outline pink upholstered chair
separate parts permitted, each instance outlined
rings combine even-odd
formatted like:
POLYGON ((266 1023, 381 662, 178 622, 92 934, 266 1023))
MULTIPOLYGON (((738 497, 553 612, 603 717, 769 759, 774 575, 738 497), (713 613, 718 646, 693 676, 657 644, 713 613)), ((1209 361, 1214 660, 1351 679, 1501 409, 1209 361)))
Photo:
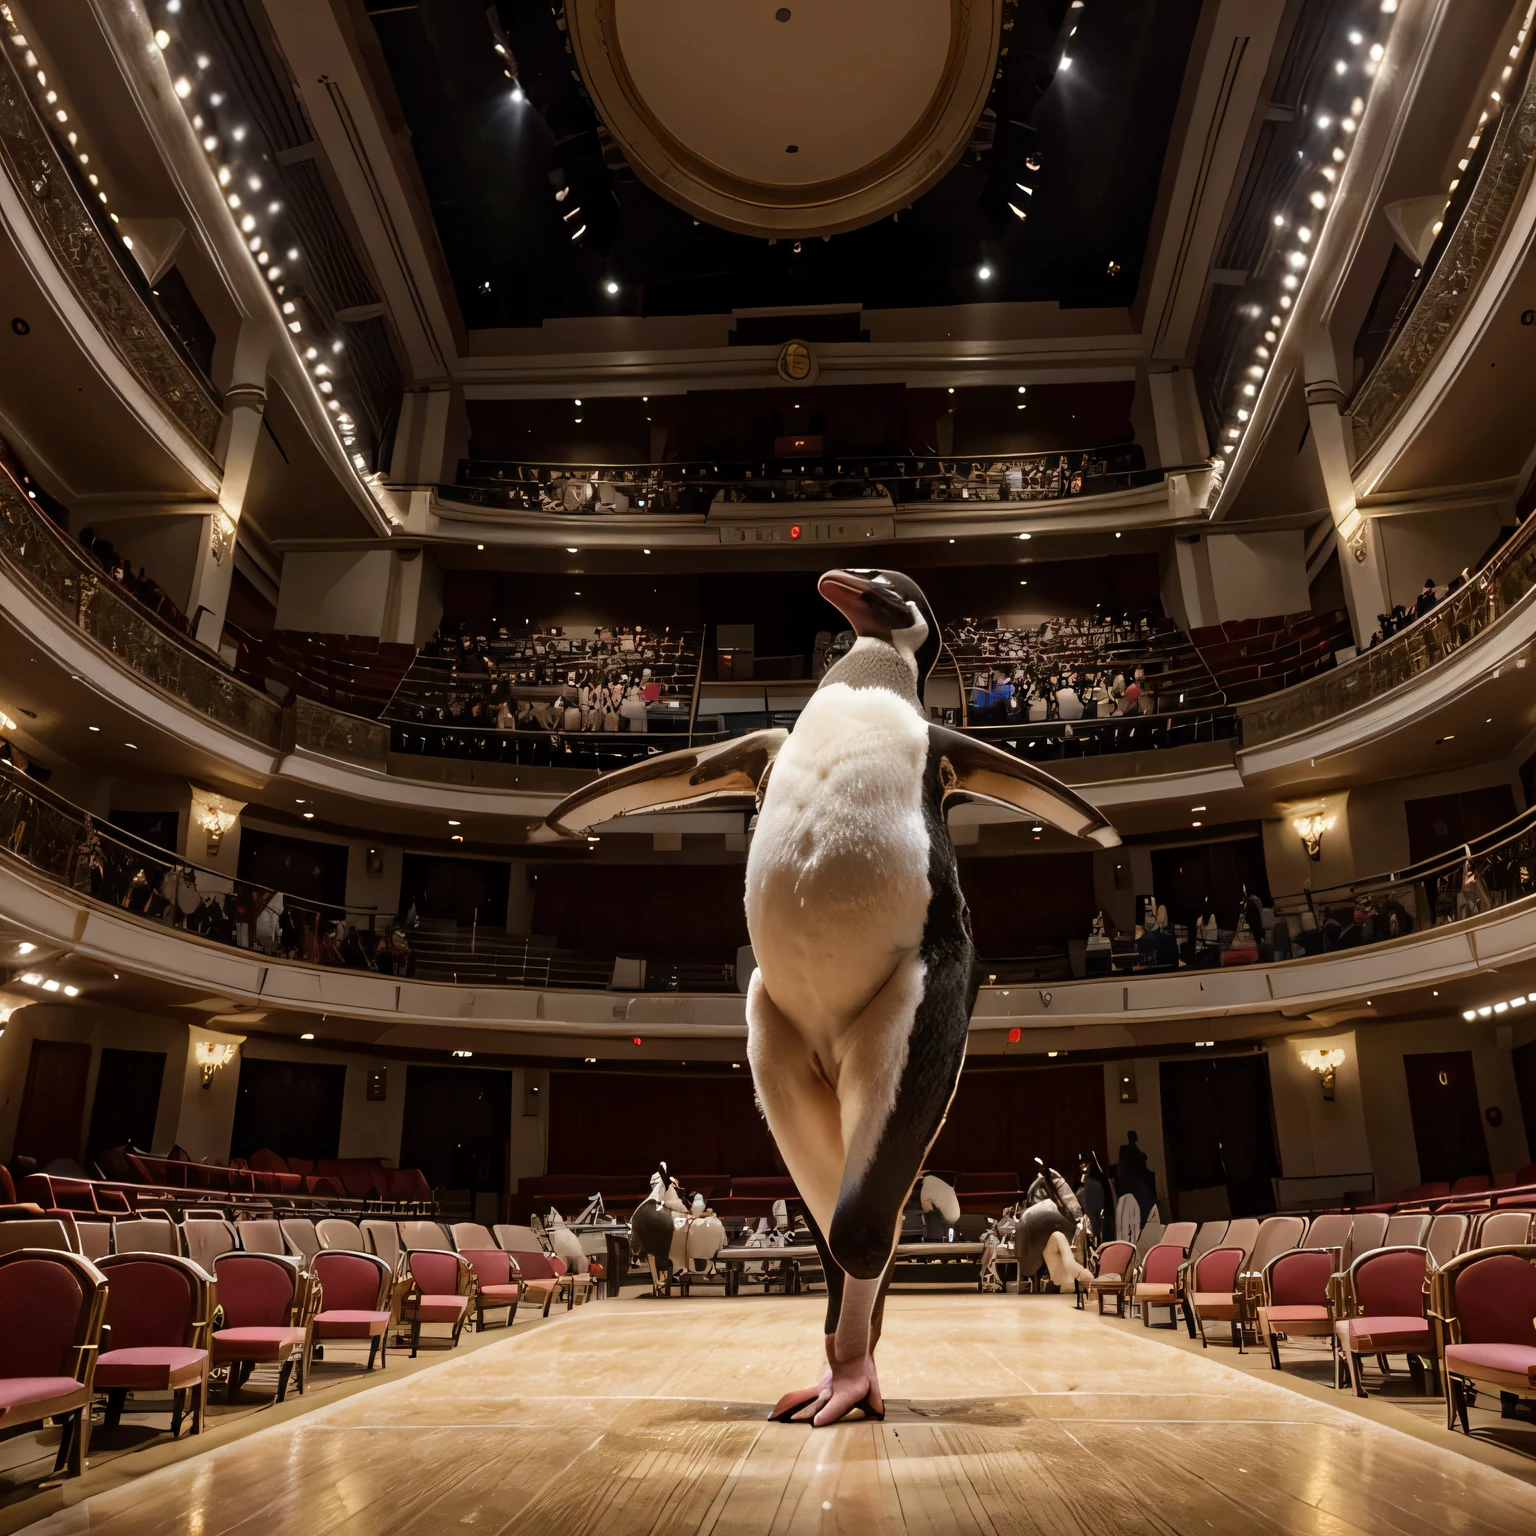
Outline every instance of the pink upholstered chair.
POLYGON ((1191 1314, 1203 1347, 1208 1348, 1205 1324, 1209 1321, 1226 1321, 1230 1324, 1233 1343, 1242 1354, 1243 1297, 1240 1282, 1240 1273, 1247 1256, 1247 1248, 1240 1246, 1221 1246, 1208 1251, 1196 1262, 1190 1275, 1188 1296, 1191 1314))
POLYGON ((1329 1294, 1336 1248, 1323 1247, 1291 1250, 1276 1257, 1264 1271, 1261 1303, 1258 1309, 1259 1332, 1268 1347, 1274 1369, 1281 1369, 1277 1342, 1280 1337, 1330 1337, 1334 1317, 1329 1294))
POLYGON ((99 1265, 109 1284, 106 1319, 108 1349, 98 1356, 94 1388, 107 1391, 106 1429, 117 1428, 129 1391, 171 1392, 171 1435, 177 1437, 190 1394, 193 1435, 203 1431, 210 1360, 209 1348, 214 1292, 213 1278, 190 1261, 172 1255, 132 1252, 103 1258, 99 1265))
POLYGON ((1186 1256, 1183 1244, 1159 1243, 1149 1250, 1142 1261, 1132 1295, 1133 1301, 1140 1307, 1143 1326, 1150 1326, 1149 1318, 1152 1307, 1166 1307, 1170 1314, 1170 1326, 1176 1326, 1176 1313, 1181 1305, 1178 1285, 1179 1273, 1186 1256))
POLYGON ((311 1274, 292 1258, 264 1253, 225 1253, 216 1260, 218 1299, 225 1324, 212 1335, 212 1364, 228 1368, 226 1396, 231 1400, 256 1363, 280 1366, 276 1401, 282 1402, 296 1363, 299 1394, 305 1393, 312 1323, 319 1296, 311 1274))
POLYGON ((474 1270, 461 1255, 439 1249, 417 1249, 407 1252, 406 1263, 411 1282, 402 1307, 402 1320, 410 1325, 412 1358, 418 1354, 422 1324, 444 1323, 453 1325, 449 1348, 457 1347, 475 1286, 474 1270))
POLYGON ((461 1248, 460 1255, 471 1267, 475 1285, 474 1302, 476 1314, 475 1326, 478 1331, 485 1328, 485 1312, 487 1308, 507 1307, 506 1327, 512 1326, 522 1289, 514 1256, 498 1248, 461 1248))
POLYGON ((1423 1246, 1381 1247, 1362 1256, 1351 1265, 1342 1282, 1340 1312, 1334 1328, 1335 1386, 1340 1386, 1340 1359, 1346 1360, 1357 1397, 1366 1397, 1363 1381, 1363 1356, 1375 1355, 1384 1363, 1387 1355, 1405 1353, 1416 1376, 1422 1376, 1415 1360, 1422 1358, 1430 1360, 1433 1390, 1438 1393, 1438 1364, 1429 1322, 1424 1315, 1424 1285, 1429 1259, 1423 1246))
POLYGON ((1095 1275, 1088 1284, 1089 1293, 1095 1296, 1099 1315, 1103 1316, 1105 1296, 1114 1296, 1117 1317, 1123 1317, 1126 1292, 1131 1282, 1131 1270, 1135 1256, 1135 1244, 1123 1241, 1113 1241, 1102 1245, 1097 1254, 1095 1275))
POLYGON ((313 1257, 312 1270, 321 1289, 321 1308, 314 1318, 313 1339, 318 1345, 329 1339, 370 1340, 370 1348, 365 1370, 372 1371, 377 1358, 382 1368, 387 1368, 387 1332, 392 1318, 391 1299, 395 1276, 389 1264, 374 1254, 324 1249, 313 1257))
POLYGON ((1439 1335, 1446 1386, 1447 1428, 1454 1429, 1458 1417, 1464 1432, 1469 1433, 1468 1408, 1478 1390, 1536 1400, 1536 1254, 1536 1244, 1519 1244, 1498 1248, 1474 1250, 1451 1260, 1432 1276, 1431 1313, 1439 1335))
POLYGON ((91 1398, 107 1289, 104 1275, 85 1258, 65 1251, 19 1250, 0 1256, 0 1431, 57 1417, 65 1420, 54 1471, 68 1467, 72 1476, 82 1473, 89 1440, 91 1398))

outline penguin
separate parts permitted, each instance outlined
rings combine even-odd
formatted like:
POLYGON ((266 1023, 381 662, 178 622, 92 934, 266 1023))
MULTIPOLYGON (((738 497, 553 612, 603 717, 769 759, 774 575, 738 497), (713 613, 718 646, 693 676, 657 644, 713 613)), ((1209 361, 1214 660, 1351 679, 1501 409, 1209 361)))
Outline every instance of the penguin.
POLYGON ((842 568, 822 575, 817 588, 851 623, 855 642, 826 672, 791 730, 760 731, 720 745, 658 756, 608 775, 568 797, 546 819, 551 831, 573 838, 614 817, 703 805, 756 808, 757 820, 746 868, 746 917, 757 965, 747 993, 748 1056, 759 1101, 797 1190, 826 1276, 825 1368, 817 1384, 781 1396, 769 1417, 828 1425, 852 1413, 883 1419, 885 1409, 873 1361, 903 1206, 941 1128, 958 1081, 977 984, 974 947, 945 812, 957 800, 980 800, 1017 810, 1108 848, 1120 838, 1098 811, 1038 768, 926 718, 922 692, 942 650, 939 625, 919 586, 901 572, 842 568))

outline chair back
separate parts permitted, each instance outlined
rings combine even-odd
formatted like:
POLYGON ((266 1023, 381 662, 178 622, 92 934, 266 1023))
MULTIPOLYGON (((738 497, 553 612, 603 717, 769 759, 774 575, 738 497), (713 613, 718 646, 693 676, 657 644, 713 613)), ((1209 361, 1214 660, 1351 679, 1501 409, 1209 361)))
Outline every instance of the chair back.
POLYGON ((513 1282, 516 1273, 514 1256, 498 1248, 461 1249, 459 1255, 473 1268, 478 1283, 482 1285, 505 1285, 513 1282))
POLYGON ((1141 1228, 1136 1245, 1136 1254, 1138 1262, 1162 1239, 1166 1229, 1161 1221, 1155 1215, 1141 1228))
POLYGON ((74 1252, 74 1246, 62 1221, 54 1217, 41 1217, 9 1221, 0 1221, 0 1254, 9 1254, 25 1249, 45 1249, 74 1252))
POLYGON ((1429 1214, 1421 1212, 1392 1215, 1388 1220, 1384 1237, 1380 1246, 1384 1248, 1407 1247, 1424 1247, 1431 1220, 1429 1214))
POLYGON ((1536 1245, 1526 1244, 1497 1249, 1476 1249, 1453 1258, 1432 1277, 1432 1307, 1447 1322, 1451 1341, 1468 1344, 1503 1343, 1536 1348, 1536 1245))
POLYGON ((1150 1284, 1173 1284, 1185 1259, 1185 1253, 1182 1245, 1174 1243, 1161 1243, 1150 1249, 1142 1261, 1141 1272, 1142 1282, 1150 1284))
POLYGON ((1380 1212, 1366 1212, 1355 1215, 1352 1222, 1350 1237, 1345 1256, 1346 1261, 1350 1262, 1366 1253, 1383 1246, 1388 1222, 1388 1214, 1380 1212))
POLYGON ((323 1305, 327 1311, 388 1311, 393 1279, 393 1267, 376 1255, 359 1252, 323 1249, 315 1255, 311 1268, 323 1291, 323 1305))
POLYGON ((238 1247, 238 1240, 234 1227, 224 1219, 186 1219, 182 1226, 181 1233, 186 1255, 206 1271, 217 1274, 216 1262, 221 1256, 235 1251, 238 1247))
POLYGON ((1427 1251, 1421 1247, 1379 1247, 1356 1259, 1348 1271, 1348 1290, 1353 1299, 1353 1311, 1369 1317, 1418 1317, 1424 1313, 1424 1283, 1428 1261, 1427 1251))
MULTIPOLYGON (((69 1377, 88 1382, 94 1369, 95 1349, 99 1341, 106 1296, 106 1278, 89 1260, 65 1250, 17 1250, 0 1255, 0 1378, 35 1377, 69 1377)), ((0 1223, 1 1227, 23 1223, 0 1223)))
MULTIPOLYGON (((1205 1222, 1200 1225, 1189 1245, 1188 1259, 1192 1262, 1198 1261, 1203 1255, 1224 1242, 1230 1222, 1223 1220, 1205 1222)), ((1165 1236, 1165 1241, 1173 1240, 1165 1236)))
POLYGON ((1464 1213, 1442 1213, 1432 1217, 1425 1245, 1432 1263, 1437 1268, 1442 1268, 1461 1251, 1465 1243, 1469 1226, 1469 1219, 1464 1213))
POLYGON ((497 1245, 490 1231, 483 1225, 471 1222, 453 1223, 449 1229, 454 1248, 461 1252, 472 1249, 483 1250, 494 1249, 497 1245))
POLYGON ((308 1217, 282 1218, 280 1226, 289 1253, 309 1263, 320 1250, 321 1246, 315 1222, 308 1217))
POLYGON ((1261 1224, 1258 1218, 1241 1218, 1230 1223, 1221 1244, 1222 1247, 1241 1249, 1244 1255, 1244 1263, 1242 1267, 1247 1267, 1247 1261, 1252 1252, 1259 1233, 1261 1224))
POLYGON ((105 1321, 111 1332, 111 1348, 200 1347, 199 1337, 211 1319, 212 1278, 192 1262, 178 1256, 156 1253, 127 1253, 106 1257, 99 1265, 109 1284, 105 1321))
POLYGON ((228 1252, 217 1257, 215 1271, 218 1287, 218 1301, 224 1310, 224 1327, 279 1327, 289 1325, 299 1299, 301 1271, 297 1261, 284 1256, 254 1252, 228 1252))
POLYGON ((1326 1305, 1333 1260, 1328 1252, 1316 1249, 1303 1249, 1281 1253, 1267 1269, 1269 1304, 1274 1305, 1326 1305))
POLYGON ((449 1246, 447 1236, 441 1224, 434 1221, 418 1219, 410 1219, 399 1222, 399 1235, 402 1246, 407 1250, 445 1249, 449 1246))
POLYGON ((376 1219, 365 1219, 359 1224, 368 1249, 393 1266, 398 1267, 402 1259, 402 1250, 398 1227, 395 1222, 376 1219))
POLYGON ((120 1217, 113 1218, 112 1227, 113 1252, 118 1253, 160 1253, 180 1256, 181 1252, 181 1235, 176 1227, 168 1218, 151 1216, 120 1217))
POLYGON ((1124 1277, 1135 1258, 1135 1245, 1125 1241, 1112 1241, 1104 1245, 1099 1249, 1097 1257, 1097 1272, 1100 1277, 1112 1275, 1124 1277))
POLYGON ((1305 1217, 1292 1215, 1277 1215, 1265 1219, 1261 1224, 1250 1253, 1247 1269, 1254 1272, 1262 1271, 1281 1253, 1301 1246, 1307 1234, 1308 1222, 1305 1217))
POLYGON ((544 1246, 530 1226, 510 1224, 497 1224, 494 1229, 495 1246, 516 1254, 545 1252, 544 1246))
POLYGON ((79 1253, 95 1262, 112 1253, 112 1228, 109 1220, 81 1220, 76 1223, 76 1235, 79 1253))
POLYGON ((1354 1218, 1348 1214, 1334 1213, 1324 1213, 1313 1220, 1303 1243, 1299 1245, 1309 1249, 1337 1248, 1343 1250, 1348 1243, 1354 1218))
POLYGON ((1510 1210, 1495 1210, 1477 1219, 1472 1246, 1479 1248, 1525 1244, 1531 1240, 1532 1213, 1528 1211, 1510 1210))
POLYGON ((239 1222, 236 1226, 243 1252, 279 1255, 287 1254, 288 1250, 283 1238, 282 1226, 278 1220, 263 1218, 239 1222))
MULTIPOLYGON (((556 1279, 565 1273, 564 1265, 547 1253, 528 1250, 519 1250, 509 1255, 522 1279, 531 1281, 556 1279)), ((772 1249, 763 1251, 770 1254, 772 1249)))
POLYGON ((440 1249, 414 1249, 407 1252, 406 1261, 412 1277, 423 1294, 447 1295, 460 1294, 460 1281, 463 1271, 458 1254, 440 1249))
POLYGON ((369 1251, 362 1228, 355 1222, 341 1218, 323 1218, 314 1224, 320 1250, 329 1249, 357 1252, 369 1251))
POLYGON ((1223 1244, 1206 1252, 1195 1264, 1193 1290, 1198 1293, 1211 1294, 1233 1293, 1236 1289, 1238 1273, 1247 1255, 1243 1247, 1223 1244))
POLYGON ((1190 1221, 1179 1221, 1168 1224, 1158 1241, 1159 1245, 1175 1245, 1187 1251, 1195 1239, 1198 1229, 1197 1223, 1190 1221))

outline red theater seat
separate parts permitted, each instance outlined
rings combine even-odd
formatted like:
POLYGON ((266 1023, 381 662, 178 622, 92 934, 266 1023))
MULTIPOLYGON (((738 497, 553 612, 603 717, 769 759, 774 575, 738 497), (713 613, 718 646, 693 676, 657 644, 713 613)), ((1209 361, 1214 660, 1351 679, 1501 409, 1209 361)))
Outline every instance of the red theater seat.
POLYGON ((94 1387, 108 1393, 107 1429, 117 1427, 129 1390, 172 1393, 171 1435, 175 1438, 190 1393, 194 1435, 203 1429, 210 1359, 207 1345, 212 1316, 212 1277, 190 1261, 168 1254, 126 1253, 103 1258, 99 1265, 109 1284, 106 1320, 112 1347, 98 1357, 94 1387))
POLYGON ((315 1340, 337 1339, 370 1340, 370 1348, 365 1370, 372 1370, 377 1357, 382 1368, 387 1368, 387 1332, 391 1319, 391 1299, 394 1277, 390 1264, 372 1254, 339 1250, 322 1250, 315 1255, 311 1266, 321 1288, 323 1309, 315 1316, 312 1333, 315 1340))
POLYGON ((283 1402, 293 1365, 298 1365, 298 1386, 301 1396, 306 1388, 309 1345, 317 1296, 312 1276, 295 1260, 280 1255, 238 1252, 221 1254, 216 1261, 218 1300, 223 1309, 225 1326, 212 1335, 212 1364, 228 1366, 228 1394, 230 1398, 255 1363, 280 1365, 276 1401, 283 1402))

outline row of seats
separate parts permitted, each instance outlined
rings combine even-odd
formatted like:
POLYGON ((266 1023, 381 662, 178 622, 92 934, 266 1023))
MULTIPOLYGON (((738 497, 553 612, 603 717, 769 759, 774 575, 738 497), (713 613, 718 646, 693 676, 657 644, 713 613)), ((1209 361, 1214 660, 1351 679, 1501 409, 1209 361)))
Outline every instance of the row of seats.
POLYGON ((1323 614, 1308 612, 1199 627, 1191 631, 1192 642, 1231 704, 1258 697, 1293 685, 1335 665, 1335 653, 1353 644, 1353 632, 1346 612, 1337 610, 1323 614))
POLYGON ((1087 1286, 1102 1313, 1109 1295, 1121 1316, 1128 1296, 1148 1327, 1153 1309, 1167 1309, 1172 1325, 1181 1311, 1191 1334, 1208 1347, 1207 1322, 1227 1322, 1240 1353, 1250 1332, 1264 1343, 1275 1369, 1281 1369, 1280 1341, 1302 1338, 1328 1338, 1336 1388, 1348 1381, 1363 1398, 1365 1359, 1404 1354, 1416 1379, 1428 1364, 1429 1390, 1439 1392, 1442 1372, 1446 1381, 1447 1427, 1468 1429, 1467 1407, 1479 1388, 1536 1400, 1536 1210, 1489 1209, 1479 1212, 1326 1213, 1310 1221, 1302 1216, 1149 1226, 1137 1244, 1109 1242, 1097 1252, 1097 1273, 1087 1286))
POLYGON ((416 657, 414 645, 381 641, 377 637, 275 630, 259 635, 225 622, 224 639, 234 646, 233 670, 250 685, 285 700, 293 696, 304 697, 354 715, 378 719, 416 657))

